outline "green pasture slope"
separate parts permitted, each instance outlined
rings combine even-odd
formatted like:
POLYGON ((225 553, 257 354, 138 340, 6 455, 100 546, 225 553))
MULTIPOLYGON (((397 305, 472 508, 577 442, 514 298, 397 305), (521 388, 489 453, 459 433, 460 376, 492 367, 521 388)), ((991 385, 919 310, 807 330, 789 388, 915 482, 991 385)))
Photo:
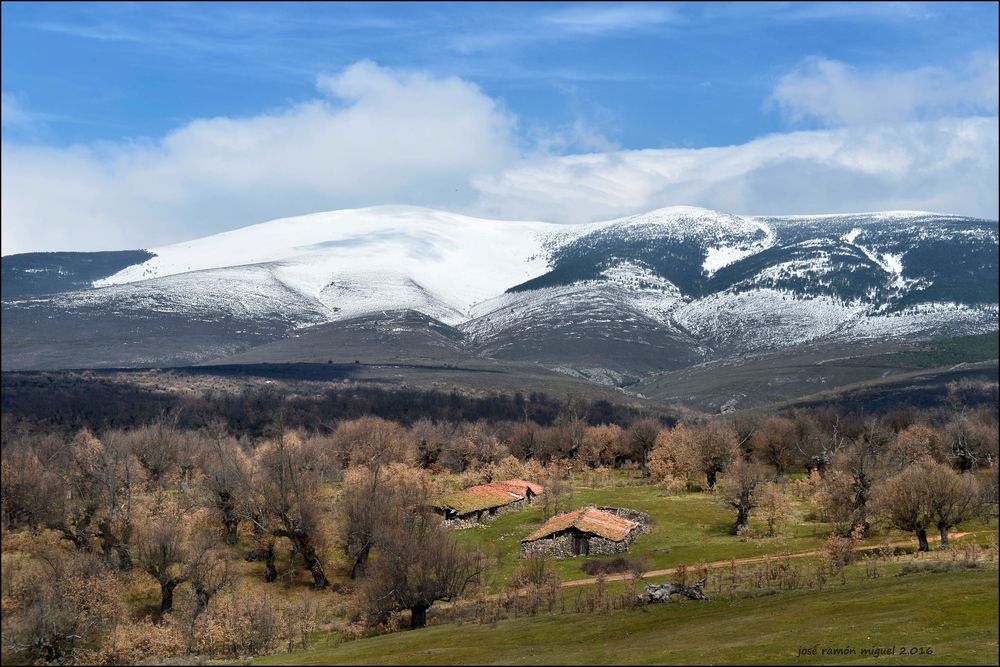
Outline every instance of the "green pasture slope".
POLYGON ((892 576, 815 591, 796 591, 734 602, 687 602, 602 614, 557 614, 502 621, 493 627, 472 623, 443 625, 348 642, 337 646, 324 646, 321 637, 313 650, 259 658, 258 664, 292 665, 381 664, 800 664, 948 664, 997 665, 998 661, 998 573, 992 569, 892 576), (863 649, 895 649, 895 655, 862 655, 863 649), (900 647, 932 650, 930 654, 900 655, 900 647), (854 654, 822 654, 823 648, 854 650, 854 654), (817 655, 800 654, 801 648, 816 649, 817 655))
MULTIPOLYGON (((649 513, 655 523, 651 532, 638 536, 625 557, 644 559, 647 571, 684 565, 693 566, 700 561, 708 562, 807 551, 821 548, 831 529, 828 524, 802 520, 809 509, 800 504, 798 520, 787 526, 778 537, 758 539, 742 542, 731 534, 736 514, 708 492, 667 496, 659 486, 644 484, 640 486, 608 487, 598 489, 578 488, 566 505, 566 509, 575 509, 589 504, 625 507, 649 513)), ((491 554, 499 548, 501 557, 500 568, 493 572, 492 590, 498 590, 507 587, 509 576, 519 562, 520 541, 542 524, 541 504, 537 503, 523 510, 502 515, 489 525, 455 532, 459 541, 467 546, 477 546, 491 554)), ((561 579, 569 580, 589 577, 581 569, 581 559, 558 559, 549 562, 561 579)), ((899 533, 897 539, 906 539, 907 535, 899 533)), ((763 531, 764 527, 753 521, 754 525, 763 531)))

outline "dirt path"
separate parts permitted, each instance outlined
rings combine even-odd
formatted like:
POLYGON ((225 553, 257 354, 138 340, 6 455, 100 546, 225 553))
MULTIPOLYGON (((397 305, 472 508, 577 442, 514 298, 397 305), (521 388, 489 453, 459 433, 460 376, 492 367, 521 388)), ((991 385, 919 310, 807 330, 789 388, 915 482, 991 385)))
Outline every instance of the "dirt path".
MULTIPOLYGON (((824 554, 824 550, 812 550, 808 551, 785 554, 770 554, 765 556, 751 557, 732 560, 710 562, 704 565, 710 570, 714 570, 729 567, 734 563, 738 565, 754 564, 763 562, 767 559, 776 560, 785 558, 796 559, 820 556, 824 554)), ((907 540, 860 547, 854 551, 870 551, 887 547, 900 547, 913 546, 915 540, 907 540)), ((560 587, 565 588, 592 585, 597 582, 597 578, 587 578, 560 582, 560 587)), ((646 578, 660 577, 674 574, 678 571, 679 567, 644 572, 641 577, 646 578)), ((618 581, 629 579, 630 574, 620 574, 605 577, 605 582, 618 581)), ((442 602, 435 606, 440 609, 448 608, 458 604, 469 604, 469 600, 454 602, 442 602)), ((973 532, 958 532, 950 534, 949 538, 953 540, 974 534, 973 532)), ((498 593, 487 596, 486 600, 495 600, 511 593, 498 593)), ((928 537, 928 542, 937 542, 941 540, 939 536, 928 537)), ((522 595, 524 591, 516 591, 517 595, 522 595)))
MULTIPOLYGON (((802 558, 819 556, 824 554, 824 550, 812 550, 787 554, 770 554, 765 556, 753 557, 723 561, 716 561, 704 564, 710 570, 729 567, 733 564, 739 565, 761 563, 768 559, 775 560, 786 558, 802 558)), ((913 540, 906 540, 892 543, 859 547, 854 551, 869 551, 887 547, 913 546, 913 540)), ((597 578, 588 578, 561 582, 561 587, 570 587, 590 585, 597 583, 597 578)), ((643 573, 641 577, 658 577, 675 574, 679 568, 671 568, 651 571, 643 573)), ((605 576, 605 582, 626 580, 629 576, 627 574, 605 576)), ((957 539, 974 533, 966 532, 950 534, 949 539, 957 539)), ((927 538, 930 543, 940 541, 940 536, 927 538)))

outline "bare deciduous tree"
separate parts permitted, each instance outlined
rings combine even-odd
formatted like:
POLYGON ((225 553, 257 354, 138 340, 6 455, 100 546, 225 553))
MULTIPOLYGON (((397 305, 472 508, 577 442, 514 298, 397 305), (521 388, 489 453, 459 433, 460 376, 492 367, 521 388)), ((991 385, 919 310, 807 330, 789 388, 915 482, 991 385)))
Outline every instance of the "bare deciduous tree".
POLYGON ((777 535, 780 527, 789 523, 793 518, 793 507, 781 484, 773 483, 766 483, 761 488, 758 495, 758 514, 766 523, 768 527, 768 536, 773 537, 777 535))
POLYGON ((187 544, 186 575, 195 597, 195 607, 191 616, 195 619, 206 610, 211 599, 223 589, 231 585, 235 579, 236 574, 231 566, 230 561, 222 556, 216 547, 217 539, 210 529, 203 526, 195 526, 187 544))
POLYGON ((378 557, 371 568, 362 588, 362 597, 371 622, 381 622, 393 611, 411 610, 411 629, 424 627, 427 611, 436 601, 453 599, 463 593, 469 585, 478 580, 486 561, 482 554, 465 550, 458 546, 453 535, 440 525, 438 518, 430 512, 419 509, 405 515, 404 519, 387 530, 380 541, 378 557))
POLYGON ((721 484, 721 496, 725 502, 734 508, 737 513, 736 521, 733 530, 734 534, 749 527, 749 518, 752 511, 759 503, 759 487, 768 479, 765 470, 758 462, 737 458, 727 468, 721 484))
POLYGON ((318 479, 314 465, 315 457, 301 439, 291 433, 261 445, 256 453, 237 507, 240 518, 251 523, 260 539, 270 551, 268 579, 273 581, 273 542, 266 536, 288 538, 314 578, 314 588, 320 589, 328 585, 318 547, 321 537, 318 501, 318 479))
POLYGON ((927 529, 934 524, 934 510, 931 496, 926 485, 930 462, 924 461, 909 466, 900 473, 887 479, 876 487, 873 502, 876 511, 893 527, 900 530, 914 532, 918 539, 920 551, 929 551, 927 529))
POLYGON ((406 432, 399 424, 377 417, 368 416, 341 422, 333 434, 331 442, 340 459, 342 469, 352 465, 366 465, 377 455, 382 464, 393 462, 413 463, 416 453, 406 432))
POLYGON ((750 443, 753 454, 761 461, 774 467, 779 480, 783 479, 786 472, 794 463, 798 434, 795 422, 790 419, 782 417, 772 417, 765 420, 752 436, 750 443))
POLYGON ((26 524, 32 532, 37 532, 53 507, 65 493, 65 489, 59 477, 45 467, 33 447, 25 446, 3 448, 0 463, 0 504, 3 510, 3 520, 5 528, 26 524))
POLYGON ((924 424, 911 424, 897 434, 887 448, 887 459, 890 464, 901 470, 914 463, 928 457, 937 458, 941 456, 944 446, 940 432, 936 429, 924 424))
POLYGON ((235 439, 225 437, 220 433, 216 433, 208 441, 207 450, 203 455, 202 469, 204 474, 204 482, 226 530, 226 543, 232 545, 237 543, 240 518, 237 510, 238 494, 246 487, 247 463, 246 458, 235 439))
POLYGON ((709 488, 714 490, 718 476, 738 455, 736 432, 727 424, 715 422, 706 425, 694 426, 681 423, 675 428, 661 435, 658 446, 666 448, 663 456, 669 459, 675 476, 692 480, 698 476, 703 475, 709 488))
POLYGON ((869 504, 873 486, 885 477, 886 471, 884 460, 884 453, 891 436, 881 424, 874 420, 869 420, 849 445, 841 449, 834 458, 832 464, 836 474, 831 481, 832 499, 840 505, 836 510, 837 514, 850 517, 849 526, 844 526, 849 533, 856 526, 862 526, 862 536, 867 537, 870 531, 869 504))
POLYGON ((33 558, 38 567, 16 578, 9 591, 5 591, 5 606, 2 638, 6 649, 15 655, 43 664, 71 664, 78 660, 77 651, 123 615, 125 607, 119 595, 122 586, 113 573, 97 556, 82 552, 54 548, 32 553, 33 558))
POLYGON ((643 418, 635 421, 630 425, 625 434, 625 439, 630 449, 641 465, 642 473, 644 477, 650 476, 649 463, 649 457, 661 428, 659 420, 652 418, 643 418))
POLYGON ((136 548, 136 560, 142 569, 157 580, 161 594, 160 613, 172 612, 174 591, 178 585, 188 580, 189 575, 185 567, 189 555, 185 538, 185 530, 180 512, 167 510, 145 523, 138 532, 136 548))
POLYGON ((951 451, 954 467, 963 472, 970 471, 980 467, 988 467, 997 459, 998 439, 998 433, 995 423, 991 425, 977 420, 973 414, 964 413, 952 419, 945 427, 944 434, 946 443, 951 451))
POLYGON ((132 559, 130 545, 134 528, 132 514, 134 486, 138 483, 139 466, 129 451, 124 441, 113 432, 103 442, 84 429, 74 438, 71 459, 63 476, 68 487, 66 497, 58 502, 49 519, 48 526, 59 531, 79 548, 88 549, 91 537, 97 536, 105 561, 123 570, 131 569, 132 559))
POLYGON ((958 474, 946 465, 928 462, 924 465, 926 490, 930 498, 930 505, 940 536, 942 549, 949 545, 949 530, 956 525, 973 517, 982 509, 982 496, 979 483, 972 474, 958 474))
POLYGON ((420 472, 399 463, 388 466, 362 466, 350 469, 346 477, 340 506, 342 517, 342 536, 345 552, 354 559, 351 572, 351 579, 364 577, 371 550, 381 543, 383 537, 402 516, 427 496, 427 481, 420 472))

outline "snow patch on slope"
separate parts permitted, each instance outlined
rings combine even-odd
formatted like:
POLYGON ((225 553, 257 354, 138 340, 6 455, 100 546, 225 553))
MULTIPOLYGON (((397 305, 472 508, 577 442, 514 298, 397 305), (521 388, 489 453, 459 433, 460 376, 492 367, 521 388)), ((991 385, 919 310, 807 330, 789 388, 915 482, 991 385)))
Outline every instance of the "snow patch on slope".
POLYGON ((319 301, 330 310, 330 320, 348 319, 379 311, 415 310, 447 324, 463 322, 467 315, 441 300, 421 285, 402 274, 390 272, 373 272, 367 275, 349 274, 333 274, 330 282, 319 294, 319 301))
POLYGON ((776 234, 770 226, 756 220, 747 217, 746 221, 762 231, 764 235, 762 239, 755 240, 746 245, 709 247, 701 269, 710 277, 721 269, 745 258, 763 251, 773 246, 776 240, 776 234))
POLYGON ((696 336, 711 341, 716 348, 753 351, 786 347, 807 342, 835 331, 839 325, 864 311, 865 306, 845 304, 830 297, 803 298, 787 291, 771 289, 758 289, 744 292, 723 292, 699 299, 678 309, 674 316, 677 323, 696 336))
POLYGON ((62 294, 50 298, 52 302, 68 309, 82 307, 101 308, 113 315, 141 314, 145 318, 151 313, 184 315, 200 321, 220 321, 224 319, 284 321, 291 326, 305 326, 326 321, 327 313, 321 304, 289 288, 276 274, 276 267, 268 264, 251 266, 231 267, 190 272, 135 283, 112 285, 103 288, 62 294))
POLYGON ((924 303, 889 315, 868 313, 863 317, 852 318, 833 334, 833 338, 851 340, 881 340, 916 336, 988 333, 997 329, 998 305, 976 307, 947 302, 924 303))
POLYGON ((330 306, 334 319, 369 308, 379 309, 402 303, 401 294, 417 294, 435 305, 430 315, 448 313, 447 322, 459 322, 472 305, 543 273, 548 268, 540 250, 543 238, 559 226, 547 223, 486 220, 423 208, 390 206, 338 211, 281 219, 174 245, 150 250, 157 256, 95 283, 97 287, 127 283, 212 268, 275 264, 277 278, 298 294, 330 306), (359 296, 356 307, 345 302, 349 292, 359 296), (383 290, 386 302, 380 305, 376 287, 383 290), (344 284, 350 288, 329 290, 330 286, 344 284))

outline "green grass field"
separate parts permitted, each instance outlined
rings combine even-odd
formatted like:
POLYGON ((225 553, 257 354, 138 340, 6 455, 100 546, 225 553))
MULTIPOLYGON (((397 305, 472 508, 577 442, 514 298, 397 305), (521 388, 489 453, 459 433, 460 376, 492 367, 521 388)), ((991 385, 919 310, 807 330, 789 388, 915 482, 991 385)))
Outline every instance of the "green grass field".
MULTIPOLYGON (((708 493, 701 493, 667 496, 656 485, 623 487, 578 488, 567 507, 573 509, 589 504, 627 507, 648 513, 657 523, 652 531, 637 538, 625 556, 629 558, 645 558, 647 571, 684 565, 692 566, 701 561, 708 562, 819 549, 831 532, 828 524, 800 520, 789 524, 778 537, 739 541, 731 532, 735 515, 708 493)), ((542 510, 537 504, 524 510, 502 515, 489 525, 455 532, 464 545, 477 545, 488 551, 500 549, 501 566, 493 573, 492 589, 497 590, 505 586, 518 562, 520 541, 542 523, 542 510)), ((581 559, 563 559, 549 561, 563 581, 588 577, 581 569, 581 559)), ((906 540, 907 534, 892 534, 893 540, 906 540)))
POLYGON ((998 577, 996 569, 889 577, 813 591, 797 591, 734 602, 713 601, 680 603, 602 614, 559 614, 502 621, 493 626, 476 624, 447 625, 324 646, 322 637, 311 651, 275 655, 259 659, 258 664, 801 664, 998 664, 998 577), (854 655, 798 655, 801 647, 854 649, 854 655), (895 648, 895 655, 864 656, 862 649, 895 648), (900 647, 931 649, 930 654, 899 656, 900 647))
MULTIPOLYGON (((997 664, 997 573, 994 565, 981 570, 891 576, 902 566, 897 562, 882 566, 881 577, 867 580, 862 563, 852 566, 845 587, 834 582, 823 590, 798 589, 760 597, 721 595, 717 577, 709 587, 714 601, 678 603, 639 610, 577 614, 575 603, 591 586, 562 588, 556 613, 503 621, 490 626, 467 620, 470 616, 434 606, 429 628, 343 642, 338 631, 319 632, 313 637, 311 650, 263 657, 260 664, 741 664, 997 664), (801 647, 855 648, 855 655, 798 655, 801 647), (861 655, 863 649, 896 646, 895 655, 861 655), (899 656, 900 646, 931 648, 930 654, 899 656)), ((644 559, 646 571, 707 562, 801 553, 821 549, 831 530, 828 524, 806 521, 808 506, 798 502, 794 518, 777 537, 742 541, 731 534, 732 512, 709 493, 666 494, 654 484, 633 485, 638 471, 621 471, 620 486, 590 488, 580 485, 566 505, 567 510, 589 504, 623 506, 647 512, 656 521, 652 531, 639 537, 625 556, 644 559)), ((542 510, 539 504, 498 517, 491 525, 454 532, 466 546, 478 546, 499 557, 486 582, 491 591, 509 590, 512 572, 518 567, 520 540, 541 524, 542 510)), ((955 541, 994 544, 997 536, 995 521, 974 521, 958 528, 976 533, 955 541)), ((549 559, 550 568, 565 582, 589 577, 581 569, 584 558, 549 559)), ((911 533, 883 532, 859 546, 877 546, 887 541, 917 543, 911 533)), ((808 573, 821 557, 794 560, 808 573)), ((608 595, 624 592, 626 582, 608 582, 608 595)))

